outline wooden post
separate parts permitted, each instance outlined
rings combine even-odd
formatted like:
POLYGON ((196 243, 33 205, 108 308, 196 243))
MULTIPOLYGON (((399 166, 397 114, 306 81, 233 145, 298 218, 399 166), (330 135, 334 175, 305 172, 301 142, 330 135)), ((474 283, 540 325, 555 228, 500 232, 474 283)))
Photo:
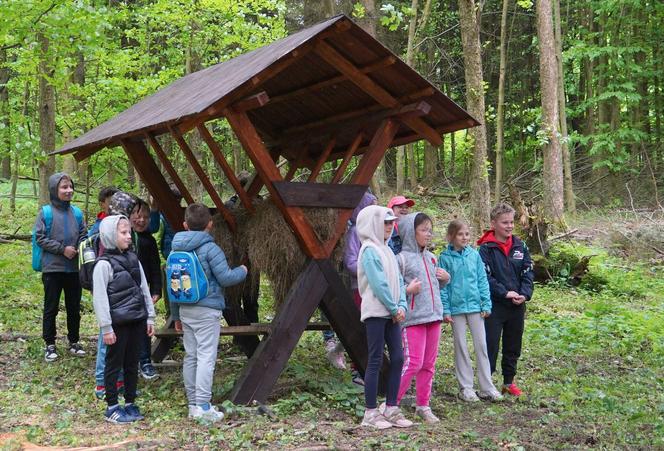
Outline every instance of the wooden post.
POLYGON ((349 164, 352 157, 355 153, 361 142, 364 136, 364 135, 361 131, 355 138, 345 153, 341 162, 336 171, 331 183, 338 183, 343 176, 349 164))
POLYGON ((324 164, 329 157, 336 143, 336 138, 332 138, 320 156, 311 172, 307 182, 314 182, 319 174, 324 164))
POLYGON ((186 186, 179 176, 160 144, 154 135, 148 132, 146 135, 147 140, 149 141, 157 156, 170 176, 173 182, 178 188, 183 197, 188 204, 195 203, 193 198, 186 186))

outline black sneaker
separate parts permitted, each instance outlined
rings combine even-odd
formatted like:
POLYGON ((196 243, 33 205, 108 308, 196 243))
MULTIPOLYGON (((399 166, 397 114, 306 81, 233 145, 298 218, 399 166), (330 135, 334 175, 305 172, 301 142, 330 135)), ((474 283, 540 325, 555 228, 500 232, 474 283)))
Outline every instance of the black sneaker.
POLYGON ((70 354, 80 357, 82 357, 86 355, 86 353, 83 349, 82 345, 80 343, 76 342, 77 343, 71 343, 69 349, 70 354))
POLYGON ((152 363, 148 362, 140 365, 140 369, 139 370, 140 374, 143 378, 147 380, 151 380, 155 379, 159 377, 159 375, 156 371, 152 363))
POLYGON ((45 361, 48 362, 52 362, 58 359, 58 354, 57 354, 55 345, 54 344, 52 345, 47 345, 46 349, 45 350, 45 361))

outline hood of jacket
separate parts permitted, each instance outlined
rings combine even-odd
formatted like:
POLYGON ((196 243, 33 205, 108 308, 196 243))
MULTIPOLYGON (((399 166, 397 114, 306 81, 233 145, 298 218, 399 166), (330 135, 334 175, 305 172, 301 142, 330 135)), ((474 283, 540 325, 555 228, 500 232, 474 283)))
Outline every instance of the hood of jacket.
POLYGON ((350 221, 352 225, 356 224, 359 212, 365 208, 370 205, 374 205, 378 199, 368 190, 367 190, 358 204, 353 211, 350 221))
POLYGON ((214 238, 208 232, 202 231, 183 231, 175 234, 173 238, 171 247, 173 251, 185 251, 189 252, 195 250, 204 244, 211 242, 214 242, 214 238))
POLYGON ((417 253, 422 252, 416 241, 415 234, 415 224, 414 226, 415 219, 419 212, 415 212, 401 217, 399 220, 399 228, 398 232, 402 240, 402 251, 417 253))
POLYGON ((487 243, 495 243, 502 251, 506 255, 508 255, 513 243, 513 237, 511 234, 505 242, 501 242, 496 238, 494 230, 488 230, 478 239, 477 244, 478 246, 487 243))
POLYGON ((48 183, 49 195, 51 204, 56 207, 62 209, 68 209, 70 206, 70 202, 60 200, 58 196, 58 186, 61 180, 66 177, 70 180, 72 184, 72 188, 74 187, 74 183, 71 177, 67 174, 63 172, 53 173, 49 178, 48 183))
POLYGON ((108 215, 100 222, 99 229, 99 235, 104 249, 109 250, 117 249, 117 230, 119 221, 122 219, 128 220, 127 216, 119 215, 108 215))
POLYGON ((361 210, 358 215, 356 224, 358 237, 362 243, 369 241, 377 246, 381 246, 385 245, 386 241, 384 237, 384 219, 388 214, 393 215, 392 210, 382 206, 372 205, 361 210))

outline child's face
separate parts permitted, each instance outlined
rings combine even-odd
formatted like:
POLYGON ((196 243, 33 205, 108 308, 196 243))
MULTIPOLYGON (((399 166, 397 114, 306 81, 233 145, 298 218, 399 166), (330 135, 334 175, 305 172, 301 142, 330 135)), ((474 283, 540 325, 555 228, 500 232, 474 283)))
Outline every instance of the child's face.
POLYGON ((67 202, 71 201, 73 194, 73 185, 71 180, 67 177, 63 177, 60 181, 58 185, 58 199, 62 201, 67 202))
POLYGON ((409 203, 405 203, 398 205, 394 205, 392 208, 394 215, 400 218, 410 213, 410 209, 411 207, 407 204, 409 203))
POLYGON ((415 232, 415 236, 416 242, 420 248, 424 248, 429 246, 431 244, 433 232, 432 225, 432 221, 424 221, 416 227, 415 232))
POLYGON ((144 232, 147 228, 149 224, 149 211, 145 208, 141 208, 141 206, 136 206, 132 212, 130 216, 131 226, 135 231, 140 232, 144 232))
POLYGON ((457 250, 463 249, 469 244, 470 240, 470 231, 468 227, 465 226, 460 229, 457 232, 453 237, 448 237, 449 240, 453 247, 457 250))
POLYGON ((491 225, 495 232, 495 235, 498 240, 503 241, 507 240, 512 234, 513 229, 514 225, 514 213, 503 213, 495 219, 491 221, 491 225))
POLYGON ((109 196, 104 199, 104 200, 100 202, 100 208, 104 213, 108 215, 109 213, 110 202, 112 197, 113 196, 109 196))
POLYGON ((121 251, 127 250, 131 245, 132 241, 130 224, 126 219, 122 219, 118 222, 117 229, 117 248, 121 251))
POLYGON ((394 229, 394 221, 385 221, 384 224, 384 240, 386 241, 391 237, 393 229, 394 229))

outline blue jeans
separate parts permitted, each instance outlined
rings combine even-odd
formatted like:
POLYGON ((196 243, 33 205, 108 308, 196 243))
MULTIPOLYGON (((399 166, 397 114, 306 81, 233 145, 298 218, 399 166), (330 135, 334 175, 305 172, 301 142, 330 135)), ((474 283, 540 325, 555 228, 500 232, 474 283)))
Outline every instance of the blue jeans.
MULTIPOLYGON (((100 332, 98 337, 97 350, 95 372, 95 380, 97 386, 105 386, 104 375, 106 363, 107 346, 103 342, 103 335, 100 330, 100 332)), ((123 381, 123 373, 121 370, 118 381, 123 381)))

